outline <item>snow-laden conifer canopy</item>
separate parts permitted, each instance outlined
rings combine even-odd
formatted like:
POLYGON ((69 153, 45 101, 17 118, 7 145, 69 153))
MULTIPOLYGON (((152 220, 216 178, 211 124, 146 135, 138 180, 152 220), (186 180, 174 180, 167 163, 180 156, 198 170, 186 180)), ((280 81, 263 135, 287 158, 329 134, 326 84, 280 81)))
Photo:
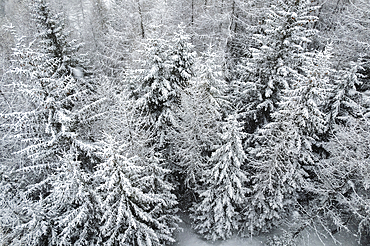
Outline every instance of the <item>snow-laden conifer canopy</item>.
POLYGON ((2 0, 0 7, 0 245, 61 246, 71 245, 154 246, 174 245, 183 246, 267 246, 370 245, 370 232, 370 4, 368 0, 51 0, 2 0))

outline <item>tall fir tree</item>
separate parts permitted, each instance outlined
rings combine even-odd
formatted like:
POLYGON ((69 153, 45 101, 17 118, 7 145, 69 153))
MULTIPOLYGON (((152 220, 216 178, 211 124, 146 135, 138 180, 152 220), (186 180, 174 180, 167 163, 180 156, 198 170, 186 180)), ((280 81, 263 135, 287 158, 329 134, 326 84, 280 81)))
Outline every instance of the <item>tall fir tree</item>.
POLYGON ((105 245, 165 245, 170 242, 174 242, 173 234, 177 227, 178 220, 174 213, 174 208, 177 203, 174 196, 171 192, 172 186, 164 180, 164 175, 169 171, 160 167, 158 158, 154 157, 143 160, 145 163, 140 164, 140 157, 131 155, 125 152, 126 146, 116 141, 108 135, 102 144, 99 154, 104 161, 99 164, 94 176, 96 180, 99 184, 97 188, 101 201, 101 208, 103 212, 101 223, 101 243, 105 245))
POLYGON ((170 44, 162 40, 154 40, 153 47, 149 48, 149 53, 152 60, 151 65, 152 67, 144 77, 142 84, 137 91, 138 96, 137 105, 143 116, 147 117, 146 127, 151 128, 159 144, 158 147, 161 148, 169 142, 166 136, 170 128, 176 128, 178 119, 177 114, 181 104, 181 94, 185 88, 189 85, 189 81, 193 74, 191 67, 193 63, 194 55, 191 44, 188 42, 189 38, 182 31, 177 33, 170 44))
POLYGON ((184 90, 188 87, 193 74, 192 66, 194 62, 195 53, 192 50, 193 47, 189 41, 190 37, 180 27, 180 31, 174 35, 171 43, 156 39, 149 50, 151 58, 151 68, 142 80, 142 84, 135 92, 137 99, 136 103, 143 128, 148 130, 153 134, 149 137, 148 146, 154 147, 155 151, 160 153, 166 166, 172 173, 168 176, 179 189, 183 184, 185 179, 182 173, 182 167, 176 164, 178 160, 174 159, 176 157, 173 146, 176 142, 178 132, 181 131, 180 126, 181 107, 184 90))
POLYGON ((202 173, 202 178, 203 186, 198 190, 200 198, 199 202, 192 207, 193 216, 195 223, 193 227, 207 239, 214 241, 220 239, 227 239, 238 232, 240 228, 241 218, 241 212, 244 202, 245 194, 247 190, 245 186, 248 180, 246 172, 241 169, 246 157, 242 144, 243 134, 240 125, 234 116, 230 116, 224 124, 221 137, 223 142, 219 148, 213 153, 209 163, 209 168, 205 168, 202 173))
MULTIPOLYGON (((95 88, 92 78, 84 76, 87 67, 86 59, 77 53, 80 46, 76 41, 69 41, 67 32, 64 27, 64 20, 60 14, 55 14, 45 0, 34 0, 31 5, 34 22, 37 26, 38 32, 34 41, 28 45, 21 40, 14 51, 14 63, 10 73, 14 77, 16 93, 22 93, 26 102, 26 106, 20 110, 2 115, 8 120, 8 138, 12 139, 20 146, 21 150, 14 154, 23 156, 22 160, 13 171, 15 179, 22 184, 19 188, 20 195, 26 205, 18 216, 18 225, 8 234, 9 240, 15 244, 40 245, 57 243, 68 223, 60 221, 64 215, 53 213, 52 209, 56 207, 64 207, 58 212, 68 214, 78 207, 83 208, 88 201, 87 197, 80 200, 71 201, 75 204, 71 207, 66 204, 56 204, 56 202, 67 202, 69 193, 58 194, 64 197, 54 200, 49 198, 54 196, 61 179, 73 183, 79 180, 65 180, 69 178, 73 179, 79 177, 68 175, 63 163, 69 158, 67 154, 73 146, 76 150, 76 160, 83 172, 91 172, 96 162, 91 155, 94 148, 88 139, 93 137, 88 129, 96 120, 94 109, 98 108, 104 99, 97 100, 92 97, 95 88)), ((77 235, 69 235, 74 239, 69 240, 69 244, 76 243, 86 235, 82 233, 77 235)), ((84 220, 80 220, 74 228, 84 228, 84 220)))
POLYGON ((201 177, 201 172, 208 161, 211 154, 221 142, 221 140, 217 133, 220 131, 221 120, 227 104, 225 93, 227 88, 226 83, 223 79, 222 66, 223 57, 221 52, 214 54, 210 49, 207 53, 195 60, 194 68, 195 72, 195 77, 190 81, 190 85, 185 91, 182 97, 182 110, 180 113, 181 122, 179 124, 179 131, 175 134, 176 141, 173 145, 176 165, 180 167, 184 182, 182 186, 183 193, 179 198, 179 203, 185 208, 189 207, 196 198, 195 190, 197 190, 201 177))
POLYGON ((369 120, 365 118, 358 118, 354 120, 347 121, 346 124, 341 123, 333 128, 333 133, 327 141, 323 144, 329 156, 320 160, 314 170, 318 181, 309 190, 314 196, 314 200, 309 208, 306 209, 308 217, 320 224, 335 241, 341 241, 335 237, 336 232, 344 230, 349 232, 357 236, 358 242, 362 245, 366 245, 369 241, 370 215, 369 211, 370 203, 369 196, 370 178, 369 174, 370 162, 368 154, 369 152, 369 136, 370 138, 369 120))
POLYGON ((254 28, 253 42, 249 42, 250 46, 246 55, 238 65, 237 70, 238 75, 232 83, 234 86, 233 93, 235 104, 242 108, 241 115, 246 121, 245 127, 248 133, 253 133, 259 128, 272 121, 271 114, 277 110, 281 97, 282 90, 289 87, 292 83, 290 74, 298 73, 302 63, 301 60, 302 53, 306 52, 310 39, 316 32, 313 28, 313 23, 318 19, 312 12, 318 8, 309 1, 305 0, 301 1, 291 0, 275 0, 267 7, 264 15, 260 17, 258 27, 254 28))
POLYGON ((99 236, 99 224, 101 213, 98 196, 94 189, 94 182, 89 171, 84 170, 83 165, 79 160, 79 151, 72 145, 70 150, 64 154, 61 160, 61 165, 55 170, 55 174, 51 175, 53 188, 50 195, 45 198, 48 209, 50 212, 49 216, 52 217, 55 224, 52 226, 56 228, 56 245, 87 245, 96 244, 100 241, 99 236))
POLYGON ((326 52, 301 53, 302 62, 301 71, 289 73, 291 83, 290 87, 282 91, 282 100, 277 111, 272 114, 273 121, 258 131, 256 146, 247 149, 251 159, 246 168, 252 171, 251 191, 246 201, 245 213, 246 221, 246 231, 252 234, 268 230, 289 218, 296 209, 303 214, 301 208, 308 206, 307 202, 311 199, 309 190, 314 184, 316 177, 313 171, 318 160, 318 156, 313 150, 320 145, 321 138, 327 129, 326 115, 322 112, 324 105, 329 96, 330 82, 330 55, 326 52))

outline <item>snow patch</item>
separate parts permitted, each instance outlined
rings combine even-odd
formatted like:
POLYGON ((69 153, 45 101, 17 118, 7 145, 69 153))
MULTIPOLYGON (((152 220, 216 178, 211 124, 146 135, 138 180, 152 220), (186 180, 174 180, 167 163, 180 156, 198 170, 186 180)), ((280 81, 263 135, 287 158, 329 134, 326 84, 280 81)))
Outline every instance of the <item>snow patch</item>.
MULTIPOLYGON (((262 235, 250 238, 245 238, 235 237, 225 241, 219 240, 215 242, 203 240, 200 235, 196 234, 191 228, 189 224, 182 223, 181 226, 184 230, 177 235, 177 241, 176 246, 264 246, 268 238, 274 235, 281 235, 282 231, 278 230, 271 234, 267 235, 262 235)), ((337 246, 332 239, 328 238, 319 238, 316 233, 311 231, 305 230, 301 235, 301 240, 298 245, 303 246, 337 246)), ((344 232, 340 232, 335 235, 337 240, 344 246, 359 246, 358 242, 356 237, 348 233, 344 232)))
POLYGON ((225 241, 221 241, 221 240, 215 242, 209 241, 207 241, 203 239, 198 235, 194 232, 192 230, 188 225, 184 226, 183 224, 183 231, 178 235, 177 239, 178 243, 174 245, 181 246, 263 246, 263 242, 260 237, 246 238, 233 238, 225 241))

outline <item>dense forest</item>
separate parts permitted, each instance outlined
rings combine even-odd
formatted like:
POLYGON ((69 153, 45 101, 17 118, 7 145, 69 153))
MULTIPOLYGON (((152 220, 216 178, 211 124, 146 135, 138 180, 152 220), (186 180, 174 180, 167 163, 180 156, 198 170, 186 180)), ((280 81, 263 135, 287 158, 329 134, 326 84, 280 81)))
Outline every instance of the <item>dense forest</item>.
POLYGON ((286 233, 269 241, 268 245, 296 245, 302 231, 309 229, 336 242, 338 231, 346 231, 356 236, 359 244, 368 245, 370 235, 370 2, 366 0, 1 0, 0 8, 0 245, 111 245, 150 246, 175 244, 183 215, 190 220, 194 230, 207 241, 225 240, 234 236, 249 237, 283 227, 286 233))

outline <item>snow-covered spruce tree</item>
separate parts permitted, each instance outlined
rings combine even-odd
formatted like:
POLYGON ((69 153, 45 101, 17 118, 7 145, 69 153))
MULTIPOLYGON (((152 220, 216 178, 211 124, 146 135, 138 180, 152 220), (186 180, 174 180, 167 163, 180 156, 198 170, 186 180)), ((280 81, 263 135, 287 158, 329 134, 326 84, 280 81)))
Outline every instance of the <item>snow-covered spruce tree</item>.
POLYGON ((145 74, 140 88, 136 92, 138 95, 137 106, 143 116, 147 118, 146 128, 151 128, 157 141, 158 148, 163 148, 168 142, 166 136, 170 128, 176 128, 177 122, 177 113, 181 104, 181 95, 184 89, 189 85, 189 81, 193 74, 191 67, 193 65, 194 54, 191 50, 192 46, 188 41, 190 38, 181 31, 175 35, 171 43, 168 43, 163 40, 157 40, 153 41, 152 45, 149 49, 149 55, 151 59, 151 67, 147 74, 145 74))
POLYGON ((367 95, 357 90, 357 89, 361 84, 357 73, 360 68, 357 63, 352 63, 350 68, 335 71, 333 74, 333 79, 331 93, 329 100, 327 101, 326 108, 328 120, 331 129, 338 124, 344 124, 348 123, 356 118, 361 118, 363 115, 365 109, 363 103, 363 99, 367 98, 367 95))
POLYGON ((176 125, 173 109, 171 102, 179 99, 174 96, 179 93, 171 91, 177 89, 176 85, 171 85, 168 80, 169 72, 168 51, 167 44, 162 40, 156 40, 148 50, 149 56, 151 59, 151 67, 143 77, 142 82, 138 89, 133 93, 137 95, 137 106, 139 113, 143 118, 143 128, 149 129, 153 134, 153 139, 149 145, 153 145, 158 140, 158 147, 164 146, 164 138, 163 134, 166 134, 164 129, 166 125, 176 125))
POLYGON ((78 160, 80 154, 73 145, 70 150, 64 154, 60 161, 63 162, 55 170, 55 174, 48 175, 52 181, 53 188, 50 195, 45 198, 45 202, 48 206, 49 216, 53 218, 56 238, 55 244, 60 245, 96 245, 99 241, 99 234, 100 210, 98 197, 94 189, 94 183, 89 172, 83 169, 83 164, 78 160))
POLYGON ((177 140, 173 145, 173 154, 172 159, 176 161, 176 166, 180 167, 182 181, 183 183, 180 188, 181 195, 178 197, 180 206, 185 210, 191 206, 193 201, 197 200, 196 190, 200 182, 202 171, 207 163, 212 153, 221 142, 218 132, 220 131, 221 121, 225 106, 227 103, 225 99, 226 84, 223 79, 222 66, 223 61, 222 52, 214 53, 211 50, 196 59, 194 66, 195 75, 191 81, 189 87, 185 89, 182 98, 179 127, 179 130, 173 138, 177 140))
POLYGON ((247 174, 241 168, 246 158, 243 148, 242 143, 243 134, 240 125, 234 116, 229 116, 222 128, 222 136, 223 144, 213 153, 209 163, 209 167, 203 170, 203 186, 198 190, 200 197, 200 201, 192 207, 192 216, 195 222, 194 228, 207 239, 214 241, 218 239, 226 239, 231 237, 233 233, 237 233, 240 227, 241 217, 241 211, 243 207, 246 190, 245 185, 247 181, 247 174))
POLYGON ((370 181, 370 177, 369 173, 370 167, 369 151, 370 127, 369 120, 365 118, 357 118, 359 119, 349 121, 345 124, 340 124, 335 127, 335 134, 323 145, 329 154, 329 158, 323 159, 318 163, 315 169, 319 182, 309 190, 315 195, 315 203, 307 209, 307 214, 309 214, 312 220, 318 221, 319 226, 326 228, 335 241, 335 232, 342 230, 348 230, 358 236, 358 240, 364 245, 369 244, 370 220, 370 199, 369 195, 370 181))
POLYGON ((302 63, 301 58, 301 54, 307 51, 307 45, 315 32, 312 28, 317 17, 313 15, 313 11, 319 7, 313 6, 310 0, 274 0, 269 7, 265 7, 266 14, 260 16, 259 26, 253 28, 253 41, 249 42, 251 46, 247 52, 249 55, 242 59, 237 68, 238 78, 231 83, 235 86, 233 94, 234 104, 242 108, 241 115, 245 120, 245 125, 247 133, 253 133, 257 129, 271 121, 271 114, 277 110, 282 90, 289 87, 292 82, 289 73, 297 73, 302 63))
POLYGON ((131 156, 125 152, 127 147, 119 142, 115 141, 112 137, 107 136, 105 141, 101 143, 101 148, 99 154, 104 161, 98 166, 94 176, 96 180, 99 184, 97 188, 101 201, 101 208, 103 212, 100 230, 101 230, 101 243, 105 245, 164 245, 167 243, 175 241, 172 235, 177 226, 178 219, 173 213, 175 212, 174 208, 177 203, 174 196, 171 192, 172 186, 164 180, 164 175, 169 171, 160 167, 158 158, 154 157, 143 160, 136 156, 131 156))
POLYGON ((153 136, 149 137, 148 146, 154 147, 156 152, 160 153, 166 165, 172 172, 171 179, 182 184, 184 179, 181 173, 181 167, 175 164, 178 160, 174 160, 173 147, 176 141, 176 132, 180 131, 179 127, 182 95, 190 80, 193 74, 192 67, 195 54, 192 50, 192 46, 189 42, 189 36, 184 33, 180 26, 180 31, 175 35, 170 43, 160 40, 155 40, 149 50, 151 61, 151 68, 144 77, 140 86, 135 92, 137 99, 137 107, 143 128, 151 132, 153 136))
POLYGON ((207 163, 211 153, 215 150, 214 146, 220 144, 220 139, 218 135, 222 115, 226 110, 227 102, 225 94, 227 88, 226 83, 223 78, 222 68, 223 56, 222 52, 214 53, 211 48, 195 61, 194 68, 196 76, 191 81, 191 83, 184 94, 182 100, 182 109, 180 127, 181 131, 176 136, 177 141, 174 146, 178 161, 177 164, 184 168, 185 186, 194 188, 199 181, 200 176, 203 164, 207 163))
POLYGON ((52 173, 48 173, 48 177, 41 182, 50 184, 50 194, 46 196, 42 196, 37 200, 28 197, 31 189, 37 189, 40 184, 30 185, 28 191, 16 194, 18 199, 21 198, 20 208, 15 207, 12 212, 18 216, 18 225, 5 238, 7 244, 12 245, 85 245, 96 244, 99 235, 98 224, 100 220, 98 202, 92 184, 89 173, 83 170, 81 163, 76 159, 80 156, 73 146, 70 151, 66 152, 60 161, 61 163, 54 168, 52 173))
MULTIPOLYGON (((88 134, 88 129, 96 119, 94 109, 98 107, 103 100, 94 100, 92 96, 94 88, 91 78, 83 76, 86 63, 82 56, 77 53, 80 45, 73 41, 69 41, 67 32, 64 28, 64 21, 60 14, 54 14, 45 0, 34 0, 31 5, 34 21, 39 31, 36 36, 34 41, 28 45, 21 41, 14 50, 13 66, 10 73, 13 77, 15 93, 22 94, 26 103, 24 109, 1 115, 9 121, 1 127, 9 127, 7 139, 11 139, 22 148, 16 155, 23 156, 22 161, 14 165, 12 178, 19 184, 17 197, 24 197, 21 212, 17 213, 18 223, 7 236, 14 245, 40 245, 58 243, 59 237, 58 233, 63 231, 65 223, 58 220, 64 216, 60 214, 53 214, 51 210, 54 206, 65 206, 49 199, 60 179, 74 176, 66 175, 66 169, 63 169, 65 154, 74 146, 81 170, 88 172, 93 169, 94 161, 90 156, 91 152, 94 148, 85 140, 92 136, 82 136, 88 134), (32 209, 42 202, 42 216, 38 216, 40 209, 32 209)), ((71 210, 61 209, 59 212, 69 214, 71 210)), ((85 206, 80 203, 75 203, 72 210, 79 206, 85 206)), ((69 197, 64 197, 57 201, 67 201, 69 197)), ((74 238, 70 243, 78 242, 79 238, 74 238)), ((81 231, 84 226, 79 224, 81 231)), ((84 237, 83 233, 77 235, 84 237)))
POLYGON ((320 226, 325 228, 330 236, 335 240, 335 233, 340 230, 352 230, 353 233, 359 236, 358 240, 365 244, 369 234, 369 217, 368 176, 369 164, 368 151, 369 123, 368 114, 370 102, 368 93, 359 91, 360 81, 356 74, 358 68, 356 64, 352 64, 350 69, 334 71, 329 100, 327 100, 326 110, 327 110, 328 129, 326 135, 328 140, 322 143, 326 153, 326 158, 321 159, 313 170, 317 178, 317 182, 307 190, 313 194, 314 199, 306 210, 306 213, 310 220, 320 224, 320 226), (350 226, 350 224, 358 225, 357 228, 350 226))
MULTIPOLYGON (((87 63, 83 56, 78 54, 78 50, 81 45, 67 39, 67 33, 64 29, 63 20, 59 14, 54 14, 44 0, 35 0, 32 5, 34 19, 39 31, 35 40, 28 47, 21 42, 14 51, 14 65, 11 73, 18 77, 20 82, 13 85, 18 89, 17 93, 23 93, 30 105, 30 109, 26 108, 24 112, 15 112, 3 117, 13 117, 20 121, 11 129, 20 131, 26 128, 28 136, 17 136, 22 139, 28 138, 28 145, 22 152, 28 155, 37 153, 37 157, 32 155, 33 161, 44 161, 48 156, 55 161, 56 155, 68 150, 73 141, 80 150, 85 148, 77 139, 78 132, 85 128, 89 121, 93 108, 99 105, 100 101, 93 102, 93 94, 94 88, 93 81, 87 77, 83 77, 87 63)), ((23 132, 15 132, 20 134, 23 132)))
POLYGON ((269 230, 274 226, 279 225, 292 215, 293 211, 298 210, 298 213, 304 213, 299 209, 308 206, 307 202, 311 199, 309 195, 309 188, 313 186, 316 177, 313 170, 318 159, 313 150, 315 145, 327 128, 326 117, 322 110, 328 96, 330 69, 330 55, 325 52, 300 53, 302 61, 301 71, 299 73, 292 70, 285 75, 290 77, 291 87, 283 90, 282 100, 279 104, 279 108, 272 116, 273 121, 258 131, 256 146, 248 149, 250 159, 247 165, 252 177, 250 186, 251 190, 246 200, 245 209, 245 232, 251 234, 269 230))
POLYGON ((170 49, 170 57, 169 57, 171 64, 170 71, 169 80, 172 84, 176 84, 183 89, 187 87, 191 78, 193 75, 193 70, 192 68, 196 54, 193 50, 193 46, 190 42, 190 36, 184 32, 184 27, 180 25, 179 30, 172 39, 172 43, 170 49))

